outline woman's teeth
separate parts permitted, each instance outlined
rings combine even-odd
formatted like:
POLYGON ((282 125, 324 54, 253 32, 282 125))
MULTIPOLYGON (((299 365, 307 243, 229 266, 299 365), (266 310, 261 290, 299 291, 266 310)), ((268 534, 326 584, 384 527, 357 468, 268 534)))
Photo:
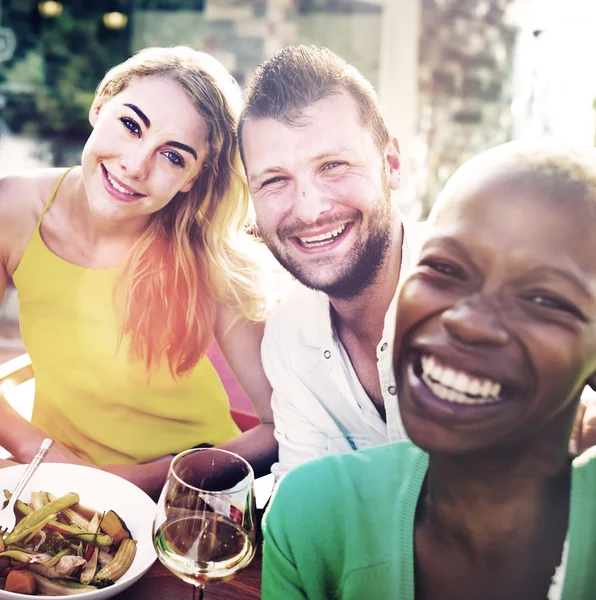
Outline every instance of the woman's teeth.
POLYGON ((422 379, 435 395, 442 399, 456 403, 469 404, 486 404, 498 401, 501 390, 501 384, 488 379, 480 379, 468 373, 440 365, 432 356, 426 355, 421 358, 422 370, 422 379))
POLYGON ((130 195, 135 195, 135 193, 131 192, 120 185, 115 181, 111 178, 110 174, 106 172, 106 174, 108 179, 110 183, 117 191, 130 195))
POLYGON ((329 243, 335 239, 341 234, 343 233, 346 228, 346 223, 336 229, 327 233, 315 236, 309 237, 299 237, 300 242, 303 246, 308 247, 312 247, 324 245, 329 243))

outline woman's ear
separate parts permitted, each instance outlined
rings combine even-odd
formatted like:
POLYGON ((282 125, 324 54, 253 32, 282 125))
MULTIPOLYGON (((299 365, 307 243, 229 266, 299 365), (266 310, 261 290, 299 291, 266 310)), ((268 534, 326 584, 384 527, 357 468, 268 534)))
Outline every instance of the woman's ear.
POLYGON ((89 121, 93 128, 97 121, 101 107, 106 103, 109 98, 108 94, 105 91, 101 94, 96 96, 93 102, 89 112, 89 121))
POLYGON ((101 106, 100 102, 98 102, 99 98, 96 98, 93 103, 89 112, 89 121, 92 127, 94 127, 97 121, 97 120, 101 106))

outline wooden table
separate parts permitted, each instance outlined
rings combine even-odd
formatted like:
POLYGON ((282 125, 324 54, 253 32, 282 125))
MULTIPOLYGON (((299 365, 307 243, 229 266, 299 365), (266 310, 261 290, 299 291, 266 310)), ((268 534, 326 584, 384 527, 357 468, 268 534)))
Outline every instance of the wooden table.
MULTIPOLYGON (((118 600, 192 600, 192 587, 178 578, 156 561, 149 571, 135 584, 117 596, 118 600)), ((261 598, 261 570, 262 558, 260 546, 250 566, 237 574, 230 582, 207 585, 203 600, 256 600, 261 598)))

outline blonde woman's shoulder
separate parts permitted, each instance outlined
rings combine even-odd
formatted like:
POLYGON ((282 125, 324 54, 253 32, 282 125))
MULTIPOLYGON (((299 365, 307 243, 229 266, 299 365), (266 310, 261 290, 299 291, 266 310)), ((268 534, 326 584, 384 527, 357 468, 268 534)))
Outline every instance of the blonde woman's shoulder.
POLYGON ((0 260, 10 276, 16 267, 46 203, 58 181, 65 169, 50 168, 11 173, 0 176, 0 260))
POLYGON ((29 209, 41 213, 46 202, 60 178, 68 170, 64 168, 46 168, 25 171, 21 171, 0 175, 0 210, 21 213, 29 209))

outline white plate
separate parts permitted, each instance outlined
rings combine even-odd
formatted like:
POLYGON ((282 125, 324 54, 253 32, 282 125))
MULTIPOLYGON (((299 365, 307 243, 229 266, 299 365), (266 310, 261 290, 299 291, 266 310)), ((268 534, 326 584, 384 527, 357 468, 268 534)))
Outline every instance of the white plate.
MULTIPOLYGON (((79 493, 81 505, 100 511, 114 510, 124 521, 130 530, 134 539, 138 540, 136 556, 133 563, 125 575, 113 585, 106 588, 71 596, 94 600, 110 598, 120 593, 139 579, 151 566, 156 558, 152 542, 152 527, 156 506, 148 495, 130 482, 110 473, 85 466, 55 463, 43 463, 38 468, 21 495, 20 499, 27 502, 32 491, 46 491, 58 496, 71 492, 79 493)), ((4 499, 3 489, 12 490, 27 465, 18 465, 0 469, 0 494, 4 499)), ((23 600, 27 598, 61 598, 64 596, 50 596, 44 595, 32 596, 0 590, 0 599, 23 600)))

